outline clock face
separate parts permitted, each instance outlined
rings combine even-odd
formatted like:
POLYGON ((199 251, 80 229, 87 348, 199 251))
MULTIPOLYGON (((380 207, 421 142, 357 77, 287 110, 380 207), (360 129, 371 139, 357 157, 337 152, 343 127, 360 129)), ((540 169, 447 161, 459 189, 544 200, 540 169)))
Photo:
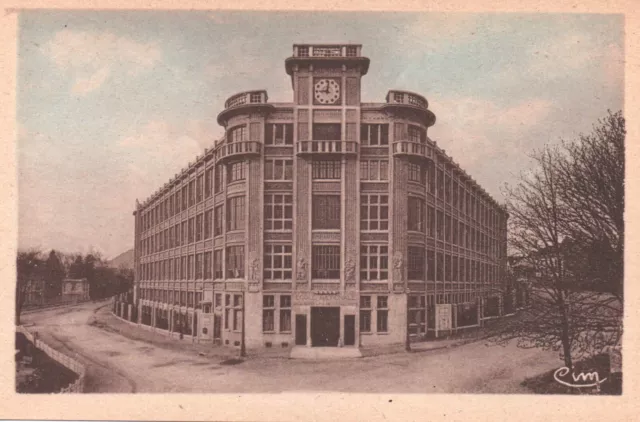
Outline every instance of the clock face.
POLYGON ((317 103, 322 104, 334 104, 339 101, 340 95, 340 86, 336 80, 332 79, 320 79, 315 82, 314 88, 314 97, 317 103))

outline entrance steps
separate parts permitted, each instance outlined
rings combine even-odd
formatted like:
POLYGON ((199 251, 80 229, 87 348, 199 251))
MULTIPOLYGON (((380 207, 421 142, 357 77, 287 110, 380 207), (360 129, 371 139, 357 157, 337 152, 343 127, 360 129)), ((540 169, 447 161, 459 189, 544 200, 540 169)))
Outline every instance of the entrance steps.
POLYGON ((316 347, 296 346, 291 349, 290 358, 293 359, 316 360, 335 360, 344 359, 361 358, 362 355, 359 349, 355 347, 316 347))

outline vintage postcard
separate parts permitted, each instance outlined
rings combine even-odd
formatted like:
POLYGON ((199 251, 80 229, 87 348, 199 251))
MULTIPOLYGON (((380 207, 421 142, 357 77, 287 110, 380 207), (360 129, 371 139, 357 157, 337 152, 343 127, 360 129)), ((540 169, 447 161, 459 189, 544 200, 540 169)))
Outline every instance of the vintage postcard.
MULTIPOLYGON (((629 392, 622 368, 625 290, 625 127, 625 14, 573 12, 258 10, 139 10, 23 9, 11 11, 17 27, 15 92, 17 241, 11 260, 15 267, 15 289, 9 301, 14 397, 29 403, 85 400, 128 400, 131 396, 177 404, 164 417, 181 418, 178 407, 195 412, 189 394, 177 402, 175 393, 199 393, 200 404, 226 397, 260 397, 267 402, 297 395, 337 394, 358 408, 357 395, 368 394, 391 406, 396 395, 417 394, 424 403, 436 403, 452 394, 513 396, 530 405, 577 394, 584 400, 619 400, 629 392)), ((197 419, 235 419, 232 413, 197 413, 197 419)), ((353 411, 344 419, 367 420, 387 414, 376 407, 375 417, 353 411)), ((163 418, 152 412, 131 414, 143 419, 163 418)), ((324 418, 331 414, 306 413, 295 418, 324 418)), ((263 419, 289 419, 290 415, 274 412, 263 419)), ((118 419, 116 407, 98 417, 118 419)), ((242 403, 225 402, 227 412, 242 403)), ((424 417, 405 412, 404 420, 424 417)))

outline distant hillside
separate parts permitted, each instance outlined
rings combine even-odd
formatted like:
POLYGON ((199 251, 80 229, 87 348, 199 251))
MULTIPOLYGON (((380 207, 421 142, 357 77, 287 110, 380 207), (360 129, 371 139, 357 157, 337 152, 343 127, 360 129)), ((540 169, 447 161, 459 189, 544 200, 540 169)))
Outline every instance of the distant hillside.
POLYGON ((133 269, 134 263, 134 251, 135 250, 131 249, 117 256, 113 259, 108 262, 108 266, 115 268, 119 268, 123 267, 133 269))

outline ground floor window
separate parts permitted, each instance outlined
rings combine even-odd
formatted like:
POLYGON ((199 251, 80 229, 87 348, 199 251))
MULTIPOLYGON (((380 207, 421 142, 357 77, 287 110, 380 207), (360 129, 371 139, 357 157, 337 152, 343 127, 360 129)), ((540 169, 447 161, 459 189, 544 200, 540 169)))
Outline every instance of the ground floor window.
POLYGON ((278 328, 280 333, 286 333, 291 332, 291 295, 265 295, 263 298, 263 332, 269 333, 271 332, 275 332, 276 322, 276 314, 279 318, 278 328))
POLYGON ((384 333, 388 332, 388 296, 374 296, 364 295, 360 297, 360 332, 367 333, 372 331, 372 314, 375 312, 376 319, 375 324, 376 332, 380 333, 384 333))
POLYGON ((426 334, 426 299, 424 295, 414 295, 408 297, 408 311, 409 333, 413 335, 426 334))
POLYGON ((388 332, 388 296, 377 296, 377 332, 388 332))
POLYGON ((371 296, 360 296, 360 332, 364 332, 366 333, 371 332, 371 296))

